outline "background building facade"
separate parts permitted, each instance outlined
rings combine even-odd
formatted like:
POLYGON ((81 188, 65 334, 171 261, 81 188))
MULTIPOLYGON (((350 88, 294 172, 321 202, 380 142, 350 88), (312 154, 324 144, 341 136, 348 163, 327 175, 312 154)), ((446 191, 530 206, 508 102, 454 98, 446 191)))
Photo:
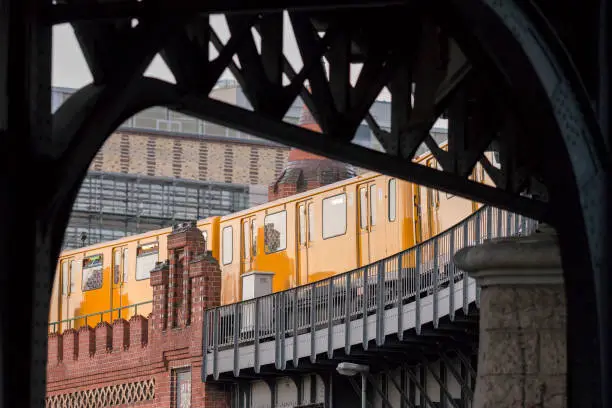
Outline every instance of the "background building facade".
MULTIPOLYGON (((111 135, 94 159, 75 202, 64 240, 64 249, 75 248, 171 225, 175 223, 231 213, 268 201, 268 187, 277 180, 286 166, 290 148, 238 131, 184 115, 162 107, 153 107, 137 114, 128 120, 111 135)), ((230 104, 248 108, 248 100, 236 82, 225 80, 219 82, 212 93, 213 97, 230 104)), ((364 121, 356 133, 353 143, 383 151, 373 133, 364 121)), ((371 113, 382 128, 388 130, 390 126, 390 103, 378 100, 371 108, 371 113)), ((302 114, 303 103, 299 97, 287 112, 284 121, 297 125, 302 114)), ((56 110, 74 90, 54 87, 52 94, 52 111, 56 110)), ((446 129, 442 129, 439 136, 446 138, 446 129)))

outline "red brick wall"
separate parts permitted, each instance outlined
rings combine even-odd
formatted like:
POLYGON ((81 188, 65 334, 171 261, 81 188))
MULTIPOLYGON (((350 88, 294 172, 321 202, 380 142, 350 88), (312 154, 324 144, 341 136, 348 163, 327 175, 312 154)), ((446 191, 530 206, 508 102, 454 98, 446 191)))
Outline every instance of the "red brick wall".
POLYGON ((195 226, 186 226, 173 232, 168 241, 169 252, 183 251, 182 268, 177 266, 175 257, 167 264, 158 264, 151 274, 150 282, 153 287, 153 312, 148 317, 134 316, 128 321, 119 318, 111 325, 103 322, 94 328, 85 327, 78 331, 68 330, 61 334, 49 334, 47 378, 47 407, 62 406, 62 400, 70 400, 73 406, 87 406, 92 400, 101 401, 110 406, 174 407, 173 368, 191 367, 191 407, 196 408, 222 408, 230 406, 230 390, 218 384, 205 384, 201 382, 203 312, 206 308, 218 306, 220 302, 221 271, 217 262, 209 253, 204 253, 202 236, 195 226), (171 327, 169 317, 175 318, 175 327, 171 327), (176 271, 185 271, 178 277, 176 271))
POLYGON ((268 186, 268 197, 269 201, 283 198, 310 190, 356 176, 356 170, 349 165, 331 160, 310 155, 312 156, 298 156, 304 160, 290 161, 284 170, 276 181, 268 186))

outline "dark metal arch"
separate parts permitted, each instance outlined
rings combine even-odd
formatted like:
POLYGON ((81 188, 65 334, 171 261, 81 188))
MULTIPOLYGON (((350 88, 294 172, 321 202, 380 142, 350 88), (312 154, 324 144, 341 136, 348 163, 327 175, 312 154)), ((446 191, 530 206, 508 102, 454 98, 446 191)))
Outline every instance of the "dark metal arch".
MULTIPOLYGON (((564 266, 568 307, 568 400, 571 405, 607 406, 609 395, 604 386, 609 383, 609 306, 606 293, 611 293, 608 275, 610 266, 605 264, 606 227, 606 214, 609 210, 610 188, 609 182, 610 172, 609 156, 581 81, 562 46, 546 24, 537 25, 544 35, 534 28, 523 10, 511 2, 484 1, 483 6, 504 25, 523 53, 523 62, 516 57, 504 61, 502 52, 498 57, 498 68, 508 76, 526 80, 525 71, 520 71, 522 63, 539 81, 538 101, 547 103, 535 112, 541 118, 532 118, 533 123, 548 121, 547 130, 557 135, 550 138, 549 151, 557 163, 548 163, 551 178, 558 177, 550 196, 556 215, 564 266), (601 377, 588 375, 588 371, 601 373, 601 377)), ((502 33, 479 32, 479 40, 486 46, 506 50, 502 33)), ((474 19, 483 18, 483 14, 475 14, 472 8, 469 12, 474 19)), ((475 28, 479 22, 471 20, 475 28)))
MULTIPOLYGON (((551 193, 558 222, 562 213, 567 210, 569 215, 557 224, 561 237, 569 300, 570 403, 597 406, 607 404, 609 400, 599 400, 600 391, 609 383, 610 341, 609 305, 605 296, 611 292, 609 277, 610 267, 605 246, 607 242, 606 217, 609 213, 610 169, 594 116, 574 72, 556 39, 543 22, 527 4, 489 0, 467 0, 455 3, 465 22, 469 16, 476 17, 471 28, 503 29, 504 33, 478 37, 494 57, 515 56, 497 66, 512 81, 530 78, 536 85, 532 93, 547 104, 533 114, 544 115, 533 122, 552 132, 548 140, 555 142, 550 147, 555 159, 565 163, 558 167, 560 180, 551 193), (537 78, 550 62, 556 68, 552 70, 561 76, 563 86, 551 95, 545 92, 546 77, 537 78), (594 382, 592 373, 601 364, 602 377, 594 382), (538 59, 529 61, 526 56, 535 51, 541 53, 538 59), (600 341, 594 345, 588 342, 597 332, 600 341), (530 21, 537 22, 536 27, 525 30, 530 21), (494 47, 501 44, 512 46, 511 50, 494 47), (524 37, 538 32, 544 38, 524 37)), ((92 130, 70 134, 64 143, 52 142, 52 160, 45 181, 50 181, 41 197, 50 199, 53 206, 39 204, 36 209, 43 209, 28 226, 37 225, 31 235, 37 234, 37 241, 28 236, 27 245, 38 245, 38 251, 28 249, 34 258, 27 266, 29 277, 41 275, 58 253, 62 234, 80 179, 84 174, 96 144, 100 146, 106 136, 98 136, 86 141, 92 130), (78 159, 79 143, 85 154, 78 159), (53 186, 60 189, 52 193, 53 186)), ((161 94, 151 96, 151 105, 166 105, 180 111, 194 112, 220 122, 233 123, 238 119, 232 117, 235 111, 190 95, 180 93, 174 86, 162 83, 150 87, 161 94)), ((345 154, 356 154, 361 151, 342 150, 339 143, 327 146, 319 141, 308 143, 309 134, 303 133, 297 138, 304 149, 325 151, 331 149, 340 157, 345 154)), ((128 114, 128 105, 146 107, 142 95, 137 98, 131 93, 115 113, 115 119, 106 118, 105 131, 110 132, 124 114, 128 114)), ((27 355, 31 368, 23 372, 32 378, 43 366, 42 346, 37 342, 27 355)), ((435 182, 448 188, 469 191, 469 185, 441 177, 435 182)), ((286 127, 275 126, 268 118, 272 136, 281 141, 286 127)), ((2 402, 24 401, 28 396, 6 396, 7 390, 0 390, 2 402)), ((256 128, 256 115, 243 116, 245 129, 256 128)), ((43 331, 39 328, 19 338, 41 342, 33 336, 43 331)), ((30 394, 32 402, 42 399, 42 386, 30 394)), ((126 87, 134 78, 124 72, 117 78, 122 78, 126 87)), ((133 87, 148 87, 148 80, 137 80, 133 87)), ((67 124, 58 122, 56 134, 66 131, 67 124)), ((39 313, 28 321, 40 326, 39 313)), ((32 299, 31 307, 36 302, 48 302, 48 299, 32 299)), ((2 361, 3 374, 9 368, 6 361, 2 361)), ((96 105, 102 116, 109 114, 96 105)), ((4 341, 2 357, 7 357, 4 341)), ((370 166, 385 170, 371 161, 370 166)), ((368 159, 353 157, 358 162, 368 159)), ((412 169, 416 179, 419 171, 412 169)), ((470 190, 474 196, 481 191, 470 190)), ((371 154, 379 160, 385 157, 371 154)), ((118 86, 116 92, 125 91, 118 86)))

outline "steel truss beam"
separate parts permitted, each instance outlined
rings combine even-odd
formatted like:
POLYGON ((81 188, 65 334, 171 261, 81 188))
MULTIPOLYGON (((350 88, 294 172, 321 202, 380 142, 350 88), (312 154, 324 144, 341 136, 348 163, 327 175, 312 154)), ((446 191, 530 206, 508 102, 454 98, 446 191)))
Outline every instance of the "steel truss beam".
MULTIPOLYGON (((475 81, 475 76, 486 79, 484 73, 471 66, 457 44, 431 19, 423 6, 411 5, 351 10, 351 19, 342 18, 341 12, 290 11, 290 21, 304 65, 297 73, 284 57, 282 39, 277 35, 285 26, 280 12, 226 15, 231 38, 223 45, 206 16, 164 18, 156 13, 141 19, 135 28, 128 18, 106 21, 80 21, 73 24, 96 84, 104 88, 79 92, 60 109, 57 123, 63 123, 62 116, 84 104, 99 106, 94 111, 100 111, 109 93, 125 102, 113 105, 112 110, 122 118, 150 105, 165 105, 179 111, 259 136, 374 169, 386 162, 387 173, 479 201, 518 211, 538 219, 552 221, 546 202, 520 195, 542 178, 536 163, 529 160, 538 152, 525 153, 516 148, 517 121, 510 113, 498 114, 504 106, 491 90, 494 84, 475 81), (250 112, 207 97, 224 69, 230 69, 239 81, 253 108, 250 112), (302 97, 322 128, 324 136, 283 122, 282 118, 298 95, 302 97), (176 86, 148 79, 138 79, 156 51, 160 52, 178 81, 176 86), (381 129, 368 110, 385 86, 391 91, 391 129, 381 129), (351 143, 355 131, 365 119, 386 151, 380 153, 351 143), (430 136, 430 128, 443 112, 449 117, 449 146, 445 151, 430 136), (417 150, 424 143, 440 163, 442 171, 413 163, 417 150), (497 187, 493 188, 469 180, 477 163, 481 163, 497 187), (501 168, 495 167, 483 153, 493 148, 500 153, 501 168), (360 75, 353 87, 350 82, 350 73, 356 63, 362 64, 360 75), (209 54, 210 43, 217 49, 219 56, 211 61, 209 54), (261 47, 259 51, 251 30, 259 32, 261 47), (117 65, 122 65, 123 74, 111 73, 117 65), (329 62, 329 76, 322 62, 322 57, 329 62), (148 47, 135 47, 147 38, 148 47), (401 26, 405 36, 396 35, 401 26), (283 83, 283 78, 289 78, 290 84, 283 83)), ((88 125, 72 121, 69 134, 88 125)), ((80 7, 78 3, 67 3, 65 7, 80 7)), ((113 128, 115 121, 100 128, 113 128)), ((56 132, 67 133, 58 126, 56 132)))

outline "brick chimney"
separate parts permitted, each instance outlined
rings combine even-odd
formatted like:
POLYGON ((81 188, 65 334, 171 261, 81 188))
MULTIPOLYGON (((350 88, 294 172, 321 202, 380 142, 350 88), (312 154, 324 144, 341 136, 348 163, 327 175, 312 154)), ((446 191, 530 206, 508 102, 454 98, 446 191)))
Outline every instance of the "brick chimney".
MULTIPOLYGON (((268 191, 268 199, 271 201, 289 196, 329 184, 356 176, 356 172, 353 166, 310 153, 293 147, 289 152, 287 165, 283 170, 276 181, 269 186, 268 191)), ((311 113, 304 104, 298 124, 299 126, 312 131, 321 133, 321 129, 311 113)))

